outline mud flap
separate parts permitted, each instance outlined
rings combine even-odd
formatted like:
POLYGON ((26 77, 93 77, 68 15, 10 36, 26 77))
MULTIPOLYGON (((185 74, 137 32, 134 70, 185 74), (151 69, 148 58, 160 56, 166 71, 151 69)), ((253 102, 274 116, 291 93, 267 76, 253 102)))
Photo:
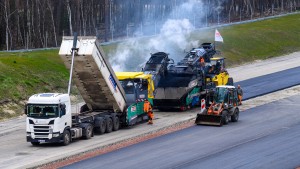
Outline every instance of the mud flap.
POLYGON ((197 114, 197 119, 196 117, 195 123, 198 125, 207 125, 222 126, 223 122, 222 124, 222 116, 212 115, 197 114))

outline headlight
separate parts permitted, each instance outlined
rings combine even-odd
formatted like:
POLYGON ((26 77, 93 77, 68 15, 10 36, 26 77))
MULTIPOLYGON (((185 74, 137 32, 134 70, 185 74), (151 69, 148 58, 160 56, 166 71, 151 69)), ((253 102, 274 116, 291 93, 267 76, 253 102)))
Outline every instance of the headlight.
POLYGON ((60 135, 60 133, 54 133, 53 132, 52 137, 59 137, 60 135))

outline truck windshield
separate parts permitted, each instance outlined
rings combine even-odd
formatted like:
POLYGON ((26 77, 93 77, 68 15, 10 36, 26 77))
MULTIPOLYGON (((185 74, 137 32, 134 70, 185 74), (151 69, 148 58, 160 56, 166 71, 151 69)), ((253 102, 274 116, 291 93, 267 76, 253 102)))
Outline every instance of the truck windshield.
POLYGON ((28 117, 39 118, 52 118, 59 117, 59 112, 58 105, 48 104, 42 104, 44 105, 38 104, 28 104, 27 107, 27 115, 28 117))

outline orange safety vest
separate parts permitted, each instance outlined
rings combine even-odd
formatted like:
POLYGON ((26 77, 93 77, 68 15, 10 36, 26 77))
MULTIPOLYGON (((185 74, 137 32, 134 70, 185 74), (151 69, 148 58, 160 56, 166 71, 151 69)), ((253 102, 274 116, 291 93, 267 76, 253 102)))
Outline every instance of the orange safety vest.
POLYGON ((204 63, 204 58, 202 56, 200 59, 200 63, 204 63))
POLYGON ((146 113, 150 111, 152 111, 151 105, 149 101, 145 100, 144 103, 144 112, 146 112, 146 113))
POLYGON ((144 112, 147 113, 150 119, 150 120, 154 119, 154 114, 152 110, 152 107, 149 101, 147 100, 145 100, 144 103, 144 112))

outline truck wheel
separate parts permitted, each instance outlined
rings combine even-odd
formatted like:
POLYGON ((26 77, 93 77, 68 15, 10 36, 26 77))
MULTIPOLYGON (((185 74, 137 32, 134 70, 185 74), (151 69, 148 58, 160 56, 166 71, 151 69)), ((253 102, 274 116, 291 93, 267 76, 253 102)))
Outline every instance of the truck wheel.
POLYGON ((30 143, 34 146, 37 146, 41 143, 39 142, 32 142, 30 143))
POLYGON ((112 132, 113 127, 113 123, 111 118, 110 117, 106 117, 106 132, 108 133, 112 132))
POLYGON ((85 132, 84 139, 90 139, 93 135, 93 126, 92 125, 87 123, 85 127, 84 128, 85 132))
POLYGON ((63 140, 62 145, 66 146, 67 145, 71 142, 71 136, 69 131, 67 130, 65 130, 63 134, 63 140))
POLYGON ((223 111, 222 114, 222 122, 224 125, 228 124, 229 121, 228 116, 228 112, 227 111, 223 111))
POLYGON ((104 134, 106 130, 106 122, 104 118, 102 117, 97 117, 96 120, 99 125, 98 127, 95 127, 95 131, 100 134, 104 134))
POLYGON ((118 116, 114 116, 113 119, 113 131, 117 131, 119 129, 120 123, 118 116))
POLYGON ((233 122, 237 122, 239 118, 239 110, 237 109, 235 109, 235 111, 233 115, 231 117, 231 121, 233 122))

